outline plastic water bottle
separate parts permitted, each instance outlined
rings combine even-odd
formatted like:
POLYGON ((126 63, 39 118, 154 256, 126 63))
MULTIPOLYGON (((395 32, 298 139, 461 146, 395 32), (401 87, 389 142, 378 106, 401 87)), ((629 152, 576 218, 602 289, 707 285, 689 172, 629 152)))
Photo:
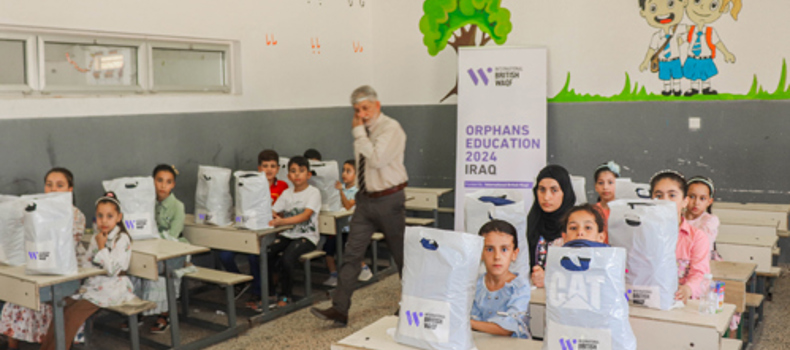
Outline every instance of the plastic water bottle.
POLYGON ((715 306, 718 301, 718 297, 716 296, 712 279, 713 278, 712 274, 705 274, 703 279, 700 283, 700 290, 703 292, 699 300, 699 312, 703 314, 711 314, 715 313, 715 306))

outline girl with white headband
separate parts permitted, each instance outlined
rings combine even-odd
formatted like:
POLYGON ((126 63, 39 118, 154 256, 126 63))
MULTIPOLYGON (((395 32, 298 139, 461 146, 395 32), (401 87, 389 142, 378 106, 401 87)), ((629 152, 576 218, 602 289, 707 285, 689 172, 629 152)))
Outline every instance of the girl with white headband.
POLYGON ((714 199, 715 189, 713 181, 710 178, 702 176, 695 176, 687 181, 689 202, 686 208, 684 216, 688 220, 689 224, 706 233, 710 243, 711 259, 721 261, 722 259, 715 249, 715 241, 718 233, 718 229, 720 222, 717 216, 713 215, 711 210, 714 199))
MULTIPOLYGON (((131 238, 123 225, 120 202, 114 192, 108 192, 96 201, 96 215, 97 231, 91 240, 88 250, 82 263, 82 267, 86 268, 91 267, 104 270, 105 274, 88 278, 80 289, 79 293, 65 299, 64 316, 65 339, 73 339, 81 325, 93 314, 101 308, 119 305, 129 301, 135 298, 133 286, 130 280, 125 274, 129 267, 132 253, 131 248, 131 238)), ((54 321, 50 326, 41 346, 42 350, 54 350, 56 345, 54 327, 54 321)), ((71 348, 70 340, 66 345, 67 350, 71 348)))

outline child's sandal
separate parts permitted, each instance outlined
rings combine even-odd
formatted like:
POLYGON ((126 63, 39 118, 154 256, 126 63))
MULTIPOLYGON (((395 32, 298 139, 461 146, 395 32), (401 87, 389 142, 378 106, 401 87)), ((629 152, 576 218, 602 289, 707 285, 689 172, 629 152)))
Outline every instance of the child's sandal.
POLYGON ((158 334, 164 333, 168 330, 170 326, 170 322, 169 317, 162 317, 160 316, 154 326, 150 329, 151 333, 158 334))

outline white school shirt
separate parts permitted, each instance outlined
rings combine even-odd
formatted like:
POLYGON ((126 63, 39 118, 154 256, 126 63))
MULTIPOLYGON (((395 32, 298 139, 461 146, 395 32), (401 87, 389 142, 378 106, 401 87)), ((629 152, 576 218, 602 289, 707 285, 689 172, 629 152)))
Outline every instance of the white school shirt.
POLYGON ((360 173, 359 162, 360 154, 365 156, 365 184, 368 192, 379 192, 397 186, 407 181, 408 177, 404 163, 404 155, 406 143, 406 135, 401 126, 397 121, 381 113, 367 130, 364 124, 353 128, 355 156, 357 164, 357 177, 360 173))
MULTIPOLYGON (((679 24, 670 41, 668 47, 670 54, 670 58, 665 58, 666 51, 660 51, 658 57, 660 61, 667 61, 675 58, 679 58, 680 54, 680 47, 678 44, 678 39, 687 40, 687 29, 686 25, 679 24)), ((650 43, 650 48, 656 51, 660 50, 663 45, 666 41, 666 35, 663 29, 654 33, 650 43)), ((672 33, 671 28, 669 33, 672 33)))
POLYGON ((129 234, 121 234, 119 228, 115 227, 109 234, 105 247, 99 251, 95 235, 91 240, 88 250, 82 263, 82 267, 91 267, 104 269, 107 274, 88 278, 80 290, 79 294, 73 296, 74 299, 85 299, 100 307, 105 307, 118 305, 135 299, 134 288, 129 278, 119 274, 128 270, 132 253, 131 248, 131 240, 129 234))
POLYGON ((319 240, 318 223, 318 218, 322 203, 320 191, 312 185, 308 185, 308 187, 299 192, 295 192, 293 187, 286 189, 277 200, 273 206, 273 212, 280 213, 286 218, 301 214, 307 209, 311 209, 313 212, 309 219, 296 225, 292 229, 282 232, 281 235, 291 239, 306 238, 317 246, 319 240))
MULTIPOLYGON (((692 33, 692 37, 689 43, 688 40, 688 32, 684 40, 688 42, 688 56, 691 57, 709 57, 712 55, 712 51, 709 46, 706 38, 707 26, 702 26, 701 28, 698 26, 694 26, 694 33, 692 33), (693 48, 696 42, 697 38, 699 32, 701 32, 700 47, 701 51, 699 55, 694 55, 693 48)), ((715 28, 711 27, 711 42, 714 46, 721 41, 715 28)), ((689 26, 687 30, 691 30, 691 26, 689 26)))

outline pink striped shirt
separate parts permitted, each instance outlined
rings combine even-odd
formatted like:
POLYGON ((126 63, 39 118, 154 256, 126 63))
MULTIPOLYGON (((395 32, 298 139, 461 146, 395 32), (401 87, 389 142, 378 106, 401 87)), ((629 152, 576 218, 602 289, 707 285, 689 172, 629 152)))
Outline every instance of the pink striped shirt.
POLYGON ((687 285, 692 289, 692 298, 698 298, 702 293, 700 282, 704 279, 704 275, 710 272, 710 246, 706 233, 695 228, 684 218, 683 218, 679 228, 679 232, 676 253, 678 269, 679 285, 687 285))

